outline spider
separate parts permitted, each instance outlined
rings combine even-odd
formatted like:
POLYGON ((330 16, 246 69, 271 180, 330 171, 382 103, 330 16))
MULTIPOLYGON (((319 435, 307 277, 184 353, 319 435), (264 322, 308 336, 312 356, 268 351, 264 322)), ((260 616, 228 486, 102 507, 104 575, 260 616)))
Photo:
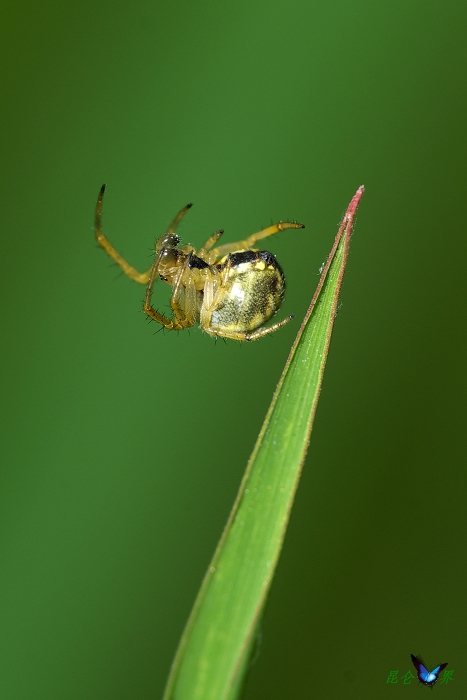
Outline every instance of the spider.
POLYGON ((288 228, 302 229, 305 225, 298 223, 280 222, 251 235, 244 240, 215 247, 224 230, 214 233, 199 250, 189 245, 180 246, 180 239, 176 232, 176 228, 192 204, 186 205, 177 215, 166 232, 156 242, 154 262, 147 272, 140 273, 125 261, 109 242, 102 232, 102 207, 105 188, 103 184, 98 197, 95 215, 95 233, 97 242, 128 277, 147 286, 142 310, 151 318, 169 330, 180 330, 191 327, 197 322, 205 332, 213 336, 243 341, 252 341, 277 330, 292 319, 292 315, 266 328, 261 328, 278 310, 283 300, 285 291, 285 276, 274 255, 266 251, 253 249, 253 245, 259 240, 288 228), (169 318, 155 310, 152 305, 152 293, 155 279, 159 278, 173 287, 170 303, 175 318, 169 318))

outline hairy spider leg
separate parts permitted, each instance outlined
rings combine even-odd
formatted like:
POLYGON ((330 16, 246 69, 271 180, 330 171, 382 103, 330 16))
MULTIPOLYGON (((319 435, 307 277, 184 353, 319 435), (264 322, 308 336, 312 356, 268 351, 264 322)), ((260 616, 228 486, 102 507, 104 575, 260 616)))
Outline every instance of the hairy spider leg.
POLYGON ((247 238, 239 242, 225 244, 212 250, 207 257, 206 261, 210 264, 230 253, 251 249, 257 241, 265 238, 278 232, 289 228, 300 229, 306 228, 303 224, 290 222, 279 222, 271 226, 251 235, 247 238))
POLYGON ((102 231, 102 206, 105 189, 105 185, 102 185, 97 202, 95 216, 95 234, 97 242, 122 270, 127 276, 139 283, 147 285, 152 267, 142 274, 133 267, 117 252, 104 235, 102 231))
POLYGON ((193 277, 190 273, 188 266, 192 254, 191 252, 187 255, 181 270, 176 280, 171 298, 171 306, 174 312, 174 320, 170 319, 153 308, 151 300, 154 283, 157 275, 161 259, 164 253, 163 248, 156 257, 155 261, 150 271, 150 275, 143 304, 143 310, 148 316, 162 325, 169 330, 181 330, 194 325, 194 317, 196 309, 196 292, 193 277), (182 292, 188 295, 187 301, 190 306, 189 310, 187 314, 183 311, 179 303, 179 299, 182 292), (182 286, 182 278, 188 269, 189 274, 186 286, 182 286))
POLYGON ((153 265, 150 270, 150 274, 143 304, 143 310, 149 317, 158 322, 166 328, 170 330, 181 330, 184 326, 176 324, 176 321, 168 318, 154 309, 151 304, 152 291, 160 262, 165 250, 163 248, 156 257, 153 265))

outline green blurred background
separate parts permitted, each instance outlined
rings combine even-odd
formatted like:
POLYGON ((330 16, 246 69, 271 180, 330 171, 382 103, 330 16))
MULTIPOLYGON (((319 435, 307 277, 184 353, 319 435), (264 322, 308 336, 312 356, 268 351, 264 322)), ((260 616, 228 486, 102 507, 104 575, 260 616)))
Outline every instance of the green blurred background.
MULTIPOLYGON (((398 0, 393 3, 286 0, 70 3, 7 1, 0 6, 1 154, 2 441, 0 507, 0 697, 4 700, 144 700, 160 698, 180 634, 225 521, 275 386, 346 207, 359 184, 365 185, 310 449, 263 624, 259 655, 249 674, 244 700, 408 697, 425 688, 385 682, 391 670, 409 671, 411 653, 423 655, 431 666, 448 660, 454 682, 435 688, 442 697, 465 698, 466 612, 465 340, 466 3, 398 0), (226 243, 287 217, 306 223, 305 231, 286 231, 269 241, 287 276, 288 292, 281 316, 294 312, 297 318, 280 332, 250 345, 214 341, 199 331, 157 334, 140 311, 144 288, 121 276, 93 241, 93 209, 101 183, 107 183, 103 228, 119 251, 141 271, 149 266, 151 248, 181 205, 196 203, 180 228, 184 241, 199 246, 214 230, 224 227, 226 243)), ((155 303, 165 309, 170 289, 160 284, 155 303)))

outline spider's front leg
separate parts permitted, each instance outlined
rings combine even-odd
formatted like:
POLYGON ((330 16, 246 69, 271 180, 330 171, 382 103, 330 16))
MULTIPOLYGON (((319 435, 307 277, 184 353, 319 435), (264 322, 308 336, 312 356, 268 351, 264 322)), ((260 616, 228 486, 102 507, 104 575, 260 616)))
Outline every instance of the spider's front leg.
POLYGON ((110 257, 122 270, 127 276, 139 283, 143 284, 147 284, 150 276, 151 268, 142 274, 133 267, 117 252, 104 235, 102 231, 102 209, 105 187, 105 183, 101 188, 96 205, 95 218, 95 236, 98 243, 110 257))
MULTIPOLYGON (((102 212, 103 200, 106 187, 104 183, 101 188, 96 205, 95 218, 95 235, 97 243, 102 247, 109 256, 122 270, 127 276, 141 284, 148 284, 153 266, 145 272, 141 273, 133 267, 118 253, 105 236, 102 231, 102 212)), ((169 226, 167 233, 174 233, 178 225, 186 213, 192 206, 191 202, 183 208, 177 215, 169 226)))

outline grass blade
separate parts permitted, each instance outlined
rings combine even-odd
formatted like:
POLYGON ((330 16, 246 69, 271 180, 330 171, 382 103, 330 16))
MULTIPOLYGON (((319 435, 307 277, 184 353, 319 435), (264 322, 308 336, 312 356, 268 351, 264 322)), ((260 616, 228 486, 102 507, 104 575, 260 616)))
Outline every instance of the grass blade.
POLYGON ((364 189, 360 187, 348 207, 309 308, 290 353, 242 481, 238 495, 185 629, 173 664, 163 700, 235 700, 238 696, 260 618, 279 556, 307 448, 319 394, 349 248, 355 214, 364 189))

